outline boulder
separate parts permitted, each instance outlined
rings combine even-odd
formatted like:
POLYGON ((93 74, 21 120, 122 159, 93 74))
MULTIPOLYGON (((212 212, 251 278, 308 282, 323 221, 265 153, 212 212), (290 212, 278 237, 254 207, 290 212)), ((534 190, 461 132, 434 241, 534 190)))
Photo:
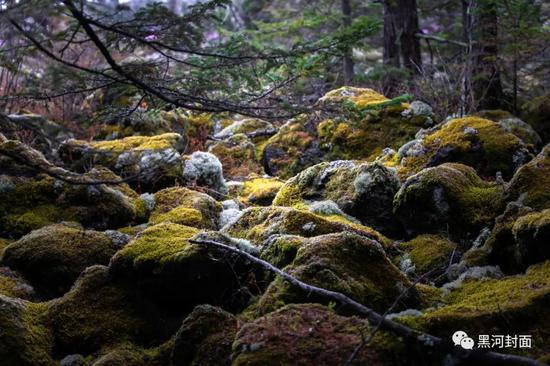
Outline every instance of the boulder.
POLYGON ((119 248, 108 236, 100 232, 85 230, 79 227, 58 224, 44 227, 32 232, 6 247, 1 258, 1 263, 22 273, 42 296, 49 298, 59 296, 68 291, 76 279, 86 267, 96 264, 108 264, 110 259, 119 248))
MULTIPOLYGON (((295 257, 291 264, 285 267, 285 271, 306 283, 342 293, 359 302, 378 311, 385 311, 406 288, 410 287, 411 283, 391 262, 386 255, 381 245, 375 241, 353 233, 344 232, 308 238, 306 242, 300 244, 295 257)), ((272 282, 263 296, 249 310, 255 314, 265 314, 289 303, 320 302, 326 304, 326 300, 310 293, 305 293, 301 290, 292 286, 278 277, 272 282)), ((413 288, 403 298, 397 308, 417 305, 419 300, 418 293, 413 288)))
POLYGON ((330 200, 334 202, 343 212, 356 218, 364 224, 382 232, 387 235, 399 236, 401 229, 400 225, 393 215, 393 199, 401 184, 396 174, 391 170, 378 163, 356 163, 352 161, 334 161, 319 164, 305 170, 285 183, 273 201, 274 205, 297 207, 311 206, 313 202, 330 200))
POLYGON ((193 155, 183 157, 183 172, 182 179, 184 184, 190 186, 197 186, 207 190, 207 193, 217 198, 224 196, 227 192, 227 188, 223 174, 222 164, 216 156, 210 153, 197 151, 192 154, 193 155))
POLYGON ((394 201, 394 212, 404 225, 407 235, 411 237, 426 233, 436 233, 447 234, 459 240, 467 238, 474 239, 482 228, 491 225, 492 221, 503 209, 503 198, 504 186, 484 181, 478 176, 473 168, 458 163, 447 163, 434 167, 425 169, 407 179, 396 195, 394 201))
POLYGON ((59 150, 59 155, 64 162, 77 170, 82 171, 88 166, 95 164, 104 166, 125 177, 131 182, 152 188, 172 185, 181 178, 182 169, 181 165, 180 154, 185 148, 185 139, 177 133, 166 133, 161 135, 151 136, 132 136, 117 140, 111 140, 90 142, 72 139, 64 141, 59 150))
POLYGON ((182 187, 174 187, 161 190, 154 194, 154 208, 151 212, 149 219, 150 224, 156 224, 167 221, 172 223, 190 226, 202 229, 214 230, 218 228, 218 219, 222 209, 222 205, 215 200, 209 195, 186 188, 182 187))
POLYGON ((548 188, 550 185, 550 144, 545 146, 541 152, 532 160, 520 168, 513 177, 509 183, 507 191, 507 201, 515 201, 519 200, 524 205, 540 210, 550 207, 550 191, 548 188))
POLYGON ((541 137, 544 143, 546 144, 550 142, 550 121, 549 117, 550 113, 550 95, 546 94, 535 98, 533 100, 529 101, 522 106, 522 113, 523 119, 535 129, 541 137))
POLYGON ((509 348, 510 352, 536 358, 547 354, 550 341, 545 330, 550 326, 550 319, 548 315, 547 306, 550 293, 550 261, 531 266, 524 274, 499 278, 473 278, 465 280, 457 288, 452 290, 442 298, 443 306, 426 310, 421 316, 411 319, 405 323, 418 329, 423 329, 435 335, 448 338, 457 328, 469 334, 518 335, 530 335, 532 339, 532 347, 519 349, 509 348))
POLYGON ((231 347, 238 328, 238 322, 236 317, 220 308, 209 305, 199 305, 186 317, 176 335, 174 347, 172 355, 172 363, 175 365, 216 366, 231 365, 231 347))
POLYGON ((439 125, 421 134, 418 138, 399 151, 400 166, 400 174, 406 176, 418 172, 424 168, 436 166, 448 162, 455 162, 465 164, 474 168, 481 177, 494 177, 499 171, 506 178, 510 178, 517 169, 531 158, 531 152, 528 146, 517 136, 513 132, 509 132, 498 123, 484 118, 470 116, 463 118, 453 119, 439 125))
POLYGON ((267 139, 265 137, 275 133, 275 127, 269 122, 255 118, 246 118, 241 120, 237 120, 233 122, 214 135, 215 138, 220 139, 226 139, 239 134, 243 134, 252 138, 256 142, 267 139))
MULTIPOLYGON (((13 238, 17 238, 33 230, 55 223, 63 221, 76 221, 87 227, 103 230, 120 227, 146 219, 147 210, 139 195, 126 184, 112 185, 74 185, 60 181, 45 175, 37 175, 32 178, 0 175, 0 234, 13 238)), ((97 181, 108 180, 117 180, 121 178, 104 168, 94 168, 85 175, 97 181)))
MULTIPOLYGON (((150 227, 143 231, 112 258, 110 271, 115 278, 131 282, 140 288, 145 296, 167 309, 190 310, 197 304, 207 303, 237 308, 248 299, 237 296, 241 288, 246 282, 245 277, 250 271, 250 264, 235 255, 229 255, 216 249, 190 243, 189 239, 194 237, 200 232, 196 228, 170 223, 162 223, 150 227)), ((207 236, 207 238, 223 242, 229 245, 238 245, 230 239, 214 232, 213 237, 207 236)))
POLYGON ((62 297, 49 302, 47 312, 48 326, 54 336, 56 351, 62 354, 80 353, 85 355, 120 344, 131 342, 139 344, 146 344, 167 338, 176 330, 172 324, 174 320, 166 321, 155 307, 145 300, 133 285, 115 281, 111 278, 107 267, 96 265, 86 269, 69 292, 62 297))

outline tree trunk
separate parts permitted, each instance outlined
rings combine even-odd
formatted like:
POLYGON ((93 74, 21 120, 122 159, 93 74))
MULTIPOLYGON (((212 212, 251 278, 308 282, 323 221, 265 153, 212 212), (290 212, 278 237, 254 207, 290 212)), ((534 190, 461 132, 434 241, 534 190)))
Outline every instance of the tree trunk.
POLYGON ((383 2, 384 10, 384 16, 383 41, 384 45, 383 60, 386 65, 398 68, 400 67, 399 52, 398 41, 396 32, 398 27, 397 11, 396 7, 397 7, 395 0, 386 0, 383 2))
POLYGON ((388 65, 396 67, 405 67, 415 73, 420 72, 422 64, 420 45, 420 41, 416 35, 419 32, 417 7, 416 0, 384 0, 384 62, 388 65))
POLYGON ((478 109, 499 109, 503 104, 503 93, 498 64, 498 11, 496 2, 493 0, 480 0, 478 3, 478 19, 479 31, 478 43, 476 50, 475 65, 473 69, 473 86, 475 99, 478 109))
MULTIPOLYGON (((351 85, 354 77, 354 65, 352 57, 352 50, 350 46, 344 51, 343 62, 344 81, 346 85, 351 85)), ((342 22, 344 27, 347 28, 352 25, 351 8, 350 0, 341 0, 342 16, 342 22)))

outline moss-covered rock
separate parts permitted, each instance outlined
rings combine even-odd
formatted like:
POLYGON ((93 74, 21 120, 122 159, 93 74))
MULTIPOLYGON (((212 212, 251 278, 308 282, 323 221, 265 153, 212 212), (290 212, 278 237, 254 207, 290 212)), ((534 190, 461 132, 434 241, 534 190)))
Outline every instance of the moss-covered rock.
POLYGON ((233 237, 247 239, 259 246, 267 239, 273 235, 286 234, 297 235, 305 237, 310 237, 332 233, 336 233, 345 231, 350 232, 354 232, 378 241, 383 245, 387 245, 389 240, 373 229, 362 225, 331 217, 325 217, 306 211, 285 207, 272 206, 268 207, 253 207, 242 211, 239 218, 224 227, 223 232, 233 237))
POLYGON ((46 297, 53 297, 61 295, 69 290, 75 280, 86 267, 96 264, 107 264, 114 253, 119 249, 107 235, 99 232, 84 230, 80 228, 59 224, 45 227, 32 232, 11 244, 5 249, 1 260, 3 264, 21 272, 27 278, 40 294, 46 297))
POLYGON ((45 314, 45 304, 35 304, 19 299, 11 298, 0 294, 0 358, 2 365, 11 366, 52 366, 56 364, 51 357, 51 352, 53 347, 52 336, 45 324, 46 319, 45 314))
POLYGON ((540 210, 550 207, 550 191, 548 188, 550 185, 550 145, 546 145, 540 153, 532 160, 520 168, 513 177, 509 184, 507 192, 507 199, 510 201, 520 200, 524 205, 540 210))
POLYGON ((512 228, 512 232, 516 240, 516 258, 520 267, 524 268, 532 264, 538 263, 550 259, 550 208, 539 212, 531 213, 521 217, 515 222, 512 228))
POLYGON ((102 349, 126 342, 133 342, 144 345, 160 339, 166 339, 176 329, 171 325, 173 321, 165 322, 155 307, 151 306, 132 285, 114 281, 109 274, 108 268, 103 266, 93 266, 86 269, 70 291, 60 298, 50 301, 48 311, 48 325, 52 330, 55 340, 55 351, 60 354, 71 354, 76 352, 87 355, 102 349))
POLYGON ((186 188, 182 187, 172 187, 159 191, 154 194, 155 206, 150 215, 149 222, 155 224, 167 221, 177 224, 185 225, 203 229, 215 230, 218 226, 218 221, 219 215, 222 210, 222 206, 209 195, 186 188))
POLYGON ((221 141, 215 142, 208 147, 208 151, 220 159, 225 176, 231 179, 236 179, 241 180, 251 174, 260 174, 264 171, 256 156, 256 146, 245 134, 235 134, 221 141))
POLYGON ((539 148, 542 143, 542 140, 538 133, 534 130, 532 126, 506 111, 500 110, 485 110, 477 113, 474 115, 496 122, 508 132, 512 133, 521 139, 525 143, 534 147, 539 148))
MULTIPOLYGON (((233 345, 232 364, 236 366, 315 365, 344 365, 356 347, 360 346, 362 339, 372 330, 367 321, 354 317, 345 317, 338 315, 328 308, 320 305, 309 304, 290 305, 244 325, 239 332, 233 345)), ((421 351, 417 345, 412 345, 384 331, 379 331, 366 347, 361 348, 351 365, 403 365, 404 359, 408 365, 423 365, 430 364, 430 351, 421 351)))
POLYGON ((280 190, 274 200, 274 205, 288 206, 300 208, 311 206, 314 201, 334 201, 343 212, 358 219, 364 224, 389 235, 399 235, 401 231, 400 225, 393 215, 393 199, 399 188, 400 183, 395 173, 391 170, 378 163, 355 163, 351 161, 336 161, 328 163, 322 163, 309 168, 289 180, 280 190))
POLYGON ((231 314, 219 308, 208 305, 198 305, 183 322, 175 337, 175 342, 172 357, 172 361, 174 365, 217 366, 230 365, 231 347, 237 331, 238 325, 237 319, 231 314))
POLYGON ((522 106, 523 112, 523 119, 533 127, 539 134, 545 144, 550 142, 550 121, 549 117, 550 113, 550 94, 540 96, 526 103, 522 106))
POLYGON ((456 162, 465 164, 475 168, 478 173, 482 176, 494 177, 497 172, 501 172, 505 178, 511 177, 515 170, 531 158, 531 153, 526 144, 517 136, 513 132, 509 132, 498 123, 490 120, 478 117, 466 117, 451 120, 438 126, 427 132, 413 144, 409 143, 400 149, 399 156, 401 165, 400 174, 407 175, 417 172, 426 167, 431 167, 448 162, 456 162))
POLYGON ((271 137, 261 148, 263 165, 266 173, 287 179, 303 170, 324 160, 353 159, 363 159, 374 158, 386 148, 397 148, 414 137, 417 132, 431 123, 430 116, 414 113, 408 104, 391 100, 370 89, 344 87, 328 93, 317 102, 317 111, 301 115, 282 126, 277 134, 271 137))
POLYGON ((308 238, 296 235, 274 235, 262 243, 260 250, 260 258, 269 262, 279 268, 283 268, 292 263, 296 257, 299 248, 300 248, 308 243, 308 238))
MULTIPOLYGON (((383 311, 389 307, 404 289, 410 287, 410 282, 390 261, 385 254, 383 248, 375 241, 353 233, 343 233, 324 235, 311 238, 298 248, 296 256, 290 265, 285 268, 286 271, 306 283, 343 293, 355 300, 379 311, 383 311)), ((255 313, 264 314, 289 303, 320 302, 326 301, 312 294, 303 292, 278 278, 268 287, 266 292, 251 309, 255 313)), ((416 305, 419 299, 416 290, 410 290, 398 307, 416 305)))
POLYGON ((516 254, 516 239, 512 231, 515 222, 518 218, 523 216, 532 212, 532 209, 517 203, 509 203, 506 208, 503 214, 496 218, 490 234, 485 242, 479 247, 474 247, 467 251, 462 258, 465 263, 476 266, 493 265, 498 265, 504 273, 513 274, 525 269, 519 265, 516 254))
POLYGON ((240 201, 247 205, 267 206, 271 205, 277 193, 284 184, 285 183, 276 178, 253 176, 245 181, 238 193, 240 201))
POLYGON ((33 287, 28 284, 22 277, 21 275, 7 267, 0 267, 0 295, 28 300, 33 300, 35 297, 35 293, 33 287))
MULTIPOLYGON (((238 307, 243 305, 239 301, 247 301, 235 295, 246 282, 240 283, 239 274, 248 274, 251 266, 233 255, 229 255, 218 250, 190 243, 189 239, 199 233, 199 229, 171 223, 162 223, 148 228, 116 254, 111 261, 111 272, 115 277, 129 281, 137 285, 147 296, 166 308, 171 309, 185 309, 190 310, 199 303, 221 304, 238 307)), ((232 241, 218 234, 215 239, 231 245, 232 241)))
POLYGON ((428 273, 432 274, 428 278, 432 278, 444 272, 447 268, 452 255, 457 245, 444 237, 437 235, 424 234, 399 245, 398 249, 404 252, 398 259, 402 270, 408 269, 406 272, 410 271, 420 276, 428 273), (410 264, 406 263, 410 260, 410 264))
MULTIPOLYGON (((125 226, 131 223, 145 220, 147 211, 139 195, 126 184, 112 185, 73 185, 56 180, 48 176, 38 175, 32 178, 7 176, 2 176, 3 187, 0 191, 0 233, 9 237, 17 238, 33 230, 38 229, 44 226, 63 221, 77 221, 85 226, 103 230, 125 226)), ((94 168, 85 175, 96 180, 117 180, 121 178, 104 168, 94 168)))
POLYGON ((117 140, 110 140, 91 142, 70 139, 64 142, 59 149, 59 154, 63 161, 77 170, 83 171, 87 166, 95 164, 101 165, 129 178, 129 181, 150 187, 161 187, 172 184, 180 179, 182 171, 180 153, 185 147, 185 139, 177 133, 167 133, 156 136, 132 136, 117 140))
POLYGON ((316 126, 320 121, 322 117, 320 112, 315 112, 310 115, 301 115, 289 121, 279 128, 278 132, 263 143, 259 145, 259 154, 264 169, 267 174, 285 179, 287 179, 297 174, 304 169, 322 161, 324 154, 320 149, 316 131, 316 126))
POLYGON ((414 325, 444 337, 450 336, 454 330, 459 329, 464 331, 468 334, 528 334, 532 336, 533 342, 531 349, 510 349, 511 352, 521 352, 535 358, 547 352, 550 342, 550 338, 547 331, 550 325, 550 319, 548 315, 547 306, 550 296, 550 262, 545 262, 530 267, 525 274, 497 279, 473 279, 464 281, 460 287, 452 291, 442 299, 446 305, 426 312, 422 317, 415 318, 414 325))
POLYGON ((412 237, 424 233, 447 233, 458 239, 475 238, 481 229, 487 226, 491 226, 493 220, 503 208, 503 187, 497 183, 485 182, 478 176, 473 168, 461 164, 447 163, 436 167, 424 169, 419 173, 408 178, 395 197, 394 204, 394 212, 403 224, 408 235, 412 237))

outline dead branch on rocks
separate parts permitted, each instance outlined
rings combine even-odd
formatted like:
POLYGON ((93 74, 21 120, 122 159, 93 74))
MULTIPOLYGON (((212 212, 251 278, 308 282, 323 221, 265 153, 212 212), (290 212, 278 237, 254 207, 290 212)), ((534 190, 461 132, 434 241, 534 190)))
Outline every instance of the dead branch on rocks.
POLYGON ((319 287, 307 284, 267 262, 235 247, 214 241, 208 240, 193 240, 192 238, 191 243, 213 247, 235 253, 245 257, 252 262, 281 277, 290 283, 306 292, 315 294, 328 300, 335 301, 351 309, 374 324, 380 323, 380 328, 391 332, 397 335, 410 340, 421 343, 424 347, 431 347, 440 351, 448 353, 463 361, 471 361, 486 362, 490 364, 494 364, 516 366, 542 366, 543 364, 535 360, 525 357, 494 352, 479 349, 469 350, 456 347, 449 341, 411 328, 388 319, 377 312, 371 309, 341 293, 329 290, 319 287))

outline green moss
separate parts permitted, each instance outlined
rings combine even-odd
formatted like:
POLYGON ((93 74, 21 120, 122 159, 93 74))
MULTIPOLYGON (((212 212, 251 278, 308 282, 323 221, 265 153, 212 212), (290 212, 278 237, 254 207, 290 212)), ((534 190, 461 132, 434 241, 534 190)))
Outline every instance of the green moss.
POLYGON ((0 294, 0 330, 0 358, 3 364, 10 366, 53 366, 55 364, 50 355, 53 347, 52 336, 45 324, 45 304, 34 304, 22 300, 9 298, 0 294))
POLYGON ((544 143, 548 143, 550 139, 549 114, 550 116, 550 96, 549 94, 537 97, 529 101, 522 106, 523 111, 522 115, 525 121, 531 125, 540 135, 544 143))
POLYGON ((55 337, 56 347, 60 353, 78 353, 89 354, 101 349, 126 342, 135 341, 144 344, 150 342, 158 336, 159 328, 163 326, 154 308, 147 305, 142 297, 132 287, 122 283, 113 281, 110 277, 107 268, 102 266, 94 266, 88 268, 77 281, 72 289, 61 298, 53 301, 49 304, 48 315, 48 321, 55 337))
POLYGON ((201 227, 203 223, 203 217, 200 211, 192 208, 188 208, 183 206, 179 206, 165 213, 156 215, 150 221, 152 225, 167 221, 168 222, 195 227, 201 227))
POLYGON ((442 264, 446 267, 453 252, 456 247, 456 245, 444 237, 436 235, 420 235, 412 240, 404 243, 398 247, 406 252, 407 252, 416 268, 416 273, 421 275, 435 269, 440 268, 442 264))
POLYGON ((459 239, 477 235, 482 228, 490 225, 493 219, 503 208, 503 187, 495 183, 486 182, 477 176, 473 168, 461 164, 451 163, 446 163, 433 168, 428 168, 409 178, 401 188, 394 199, 394 211, 404 224, 410 236, 426 233, 448 233, 459 239))
POLYGON ((102 233, 93 231, 85 231, 81 228, 62 225, 52 225, 32 232, 19 240, 9 245, 4 251, 2 262, 10 267, 23 273, 36 288, 49 296, 60 295, 67 291, 84 268, 94 264, 107 264, 118 248, 112 243, 111 239, 102 233))
POLYGON ((550 248, 549 244, 550 236, 550 208, 539 212, 533 213, 520 217, 513 225, 512 232, 516 240, 515 251, 516 256, 521 268, 550 259, 550 248))

